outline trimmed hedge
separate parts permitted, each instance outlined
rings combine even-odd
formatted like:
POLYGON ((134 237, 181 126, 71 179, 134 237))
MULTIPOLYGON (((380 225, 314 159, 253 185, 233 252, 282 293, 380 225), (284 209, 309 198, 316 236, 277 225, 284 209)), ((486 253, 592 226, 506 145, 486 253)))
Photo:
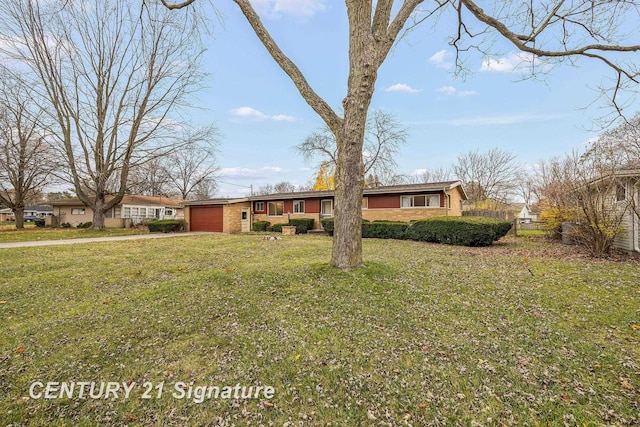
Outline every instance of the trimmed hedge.
MULTIPOLYGON (((438 217, 425 220, 414 221, 410 223, 385 221, 363 222, 362 227, 362 238, 403 239, 467 246, 488 246, 506 235, 511 230, 512 222, 486 217, 438 217)), ((334 227, 333 218, 326 218, 321 220, 323 227, 328 234, 333 235, 334 227)))
POLYGON ((83 223, 79 223, 76 227, 76 228, 87 229, 92 227, 93 225, 93 224, 90 220, 89 222, 83 223))
POLYGON ((362 237, 365 238, 398 239, 404 239, 406 231, 409 227, 409 224, 404 222, 387 222, 383 221, 365 222, 363 220, 362 227, 362 237))
POLYGON ((153 221, 150 221, 146 224, 150 232, 161 232, 165 233, 172 232, 178 232, 184 230, 184 221, 180 220, 157 220, 153 221))
POLYGON ((334 219, 332 218, 323 218, 325 219, 321 219, 322 228, 331 236, 333 235, 334 227, 334 219))
POLYGON ((289 225, 296 227, 296 234, 307 234, 308 230, 313 229, 314 222, 314 218, 300 218, 296 219, 289 219, 289 225))
POLYGON ((413 240, 456 245, 471 246, 488 246, 504 236, 509 232, 512 226, 512 222, 485 217, 439 217, 415 222, 408 228, 405 235, 407 239, 413 240))
POLYGON ((276 223, 278 224, 274 224, 268 227, 267 226, 267 231, 281 233, 282 231, 282 227, 287 225, 288 224, 276 223))
POLYGON ((45 219, 38 219, 34 221, 35 226, 39 228, 44 228, 45 226, 45 219))
POLYGON ((272 224, 268 221, 255 221, 252 226, 253 231, 259 232, 262 231, 267 231, 268 227, 272 224))

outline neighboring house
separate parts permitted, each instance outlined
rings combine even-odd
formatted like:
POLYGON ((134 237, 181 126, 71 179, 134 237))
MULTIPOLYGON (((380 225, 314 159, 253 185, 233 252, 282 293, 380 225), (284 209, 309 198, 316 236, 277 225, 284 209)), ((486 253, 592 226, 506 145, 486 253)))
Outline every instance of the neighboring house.
MULTIPOLYGON (((289 218, 314 218, 314 229, 321 228, 320 219, 333 217, 334 207, 334 191, 312 191, 295 193, 261 195, 238 199, 219 199, 185 202, 185 217, 189 231, 210 231, 230 233, 246 232, 251 230, 251 224, 256 221, 268 221, 272 224, 288 223, 289 218)), ((438 216, 462 216, 462 203, 467 197, 460 181, 445 182, 365 188, 363 193, 362 210, 363 219, 371 221, 379 220, 400 221, 406 222, 438 216)))
POLYGON ((629 252, 640 253, 640 210, 638 206, 640 199, 640 169, 629 169, 627 170, 620 170, 614 174, 618 181, 615 193, 612 198, 614 205, 611 209, 619 209, 624 211, 624 216, 621 224, 623 229, 621 233, 615 238, 614 245, 618 249, 629 252))
MULTIPOLYGON (((30 220, 37 218, 44 218, 53 215, 53 210, 52 206, 42 205, 27 205, 24 210, 24 215, 25 219, 30 220)), ((9 207, 4 209, 0 210, 0 221, 15 221, 15 215, 9 207)))
MULTIPOLYGON (((125 195, 121 202, 105 213, 105 226, 112 228, 125 227, 132 224, 137 224, 146 220, 157 219, 184 219, 182 204, 183 200, 173 199, 157 196, 125 195)), ((93 221, 93 211, 77 198, 56 200, 53 204, 53 213, 57 220, 57 224, 68 223, 73 226, 93 221)), ((106 201, 112 200, 114 196, 107 196, 106 201)))
POLYGON ((517 216, 520 223, 528 223, 537 222, 539 213, 538 211, 534 210, 528 205, 524 204, 520 210, 517 216))
POLYGON ((0 222, 5 221, 13 221, 15 220, 15 216, 13 212, 10 208, 2 208, 4 209, 0 209, 0 222))

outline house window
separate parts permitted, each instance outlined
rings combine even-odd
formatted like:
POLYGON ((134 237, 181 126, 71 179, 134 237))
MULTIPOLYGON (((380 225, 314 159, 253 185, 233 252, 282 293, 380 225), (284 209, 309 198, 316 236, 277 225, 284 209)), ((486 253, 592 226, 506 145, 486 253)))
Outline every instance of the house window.
POLYGON ((282 216, 283 214, 283 208, 284 202, 280 201, 276 202, 268 202, 267 207, 267 215, 270 216, 282 216))
POLYGON ((71 215, 84 215, 85 213, 85 208, 72 208, 71 211, 71 215))
POLYGON ((624 184, 625 183, 618 183, 616 187, 616 201, 625 201, 626 199, 626 188, 624 184))
POLYGON ((129 207, 124 207, 123 210, 124 210, 123 217, 124 218, 131 218, 131 211, 129 207))
POLYGON ((300 214, 304 213, 305 211, 305 204, 304 200, 300 200, 298 201, 294 201, 293 204, 293 213, 300 214))
POLYGON ((368 209, 368 197, 363 197, 362 200, 362 209, 368 209))
POLYGON ((255 202, 254 205, 254 211, 259 212, 264 212, 264 202, 255 202))
POLYGON ((166 209, 165 207, 165 216, 173 216, 173 210, 171 209, 166 209))
POLYGON ((431 208, 440 207, 440 196, 436 194, 437 195, 423 195, 405 196, 401 196, 401 208, 424 208, 428 207, 431 208))
POLYGON ((333 214, 333 201, 329 199, 325 200, 321 200, 321 216, 326 217, 331 217, 333 214))

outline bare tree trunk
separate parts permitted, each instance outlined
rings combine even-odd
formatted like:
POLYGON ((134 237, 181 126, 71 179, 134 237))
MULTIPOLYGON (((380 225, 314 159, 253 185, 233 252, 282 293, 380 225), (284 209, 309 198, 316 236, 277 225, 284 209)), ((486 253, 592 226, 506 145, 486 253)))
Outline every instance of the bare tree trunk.
POLYGON ((93 229, 105 229, 105 208, 106 204, 103 196, 101 197, 97 197, 94 204, 93 211, 93 229))
POLYGON ((24 229, 24 206, 14 206, 13 210, 15 217, 15 225, 16 229, 24 229))

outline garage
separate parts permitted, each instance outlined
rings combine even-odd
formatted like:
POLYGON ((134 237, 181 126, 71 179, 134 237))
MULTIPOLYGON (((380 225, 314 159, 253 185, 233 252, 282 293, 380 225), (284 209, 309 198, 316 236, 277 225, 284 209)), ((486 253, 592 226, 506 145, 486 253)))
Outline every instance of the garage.
POLYGON ((223 206, 219 205, 211 205, 207 206, 190 206, 190 231, 223 232, 223 206))

